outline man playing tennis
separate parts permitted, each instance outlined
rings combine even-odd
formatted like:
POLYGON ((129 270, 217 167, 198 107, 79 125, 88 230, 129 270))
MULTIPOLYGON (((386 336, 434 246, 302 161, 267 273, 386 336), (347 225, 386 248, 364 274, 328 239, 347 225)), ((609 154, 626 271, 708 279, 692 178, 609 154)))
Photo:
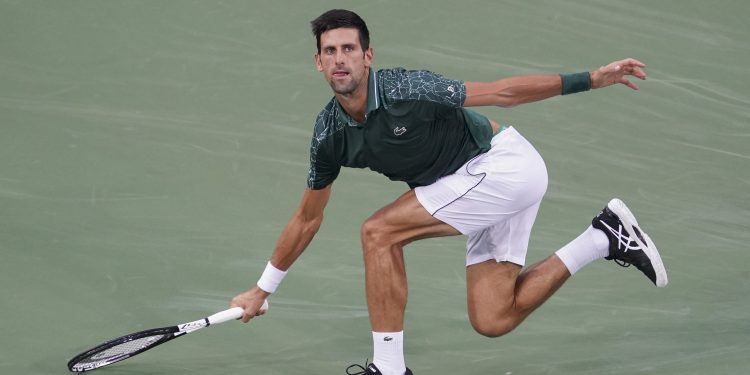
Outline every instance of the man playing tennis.
POLYGON ((316 63, 335 95, 317 117, 311 146, 309 175, 301 203, 283 231, 268 265, 256 286, 236 296, 230 304, 245 308, 244 322, 257 315, 265 299, 274 292, 287 271, 311 241, 320 226, 333 183, 342 167, 369 168, 397 181, 405 181, 411 189, 364 221, 361 232, 365 266, 367 301, 374 342, 373 363, 360 368, 362 374, 412 374, 405 364, 403 353, 403 325, 407 294, 403 247, 413 241, 426 238, 464 234, 468 237, 466 271, 469 319, 476 332, 496 338, 511 331, 584 265, 601 258, 612 259, 623 265, 633 264, 658 286, 666 286, 668 277, 656 248, 625 205, 618 199, 611 200, 580 236, 544 260, 523 270, 530 232, 547 185, 546 165, 533 146, 512 127, 502 126, 466 107, 483 106, 511 107, 556 96, 621 84, 638 89, 626 76, 645 79, 644 64, 634 59, 619 60, 588 73, 512 77, 486 83, 451 80, 431 72, 396 69, 372 70, 373 54, 365 22, 353 12, 332 9, 311 22, 317 41, 316 63))

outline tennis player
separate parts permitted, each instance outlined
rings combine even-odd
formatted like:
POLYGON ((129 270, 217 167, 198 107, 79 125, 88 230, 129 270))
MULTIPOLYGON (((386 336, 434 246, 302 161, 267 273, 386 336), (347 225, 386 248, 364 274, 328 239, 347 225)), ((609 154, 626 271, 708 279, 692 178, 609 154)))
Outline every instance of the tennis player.
POLYGON ((329 10, 310 23, 318 45, 313 61, 332 89, 334 96, 316 118, 311 145, 309 175, 301 203, 283 231, 272 256, 256 286, 236 296, 230 305, 245 308, 244 322, 255 316, 266 298, 275 291, 289 269, 312 240, 322 221, 333 183, 342 167, 369 168, 396 181, 405 181, 411 189, 364 221, 361 232, 365 266, 367 300, 374 347, 373 364, 349 366, 347 373, 396 375, 413 373, 406 367, 403 352, 403 324, 408 292, 403 254, 404 245, 419 239, 463 234, 467 236, 466 271, 469 319, 476 332, 494 338, 510 332, 586 264, 602 258, 635 266, 659 287, 667 285, 667 275, 657 249, 624 203, 616 198, 609 202, 584 232, 549 257, 523 270, 531 230, 548 181, 545 163, 536 150, 515 128, 491 120, 467 107, 484 106, 511 107, 563 95, 621 84, 635 90, 639 89, 628 77, 645 80, 644 64, 634 59, 615 61, 591 72, 511 77, 492 82, 467 82, 445 78, 429 71, 410 71, 398 68, 375 71, 367 26, 357 14, 346 10, 329 10))

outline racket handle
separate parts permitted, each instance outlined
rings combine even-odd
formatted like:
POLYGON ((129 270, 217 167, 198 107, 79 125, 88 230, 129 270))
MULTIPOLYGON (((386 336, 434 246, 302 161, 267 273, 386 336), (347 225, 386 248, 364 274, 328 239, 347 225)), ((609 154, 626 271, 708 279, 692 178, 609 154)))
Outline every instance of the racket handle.
POLYGON ((231 320, 235 320, 241 318, 244 313, 244 309, 240 307, 235 307, 213 314, 207 318, 210 325, 222 323, 231 320))
MULTIPOLYGON (((232 320, 240 319, 244 314, 244 309, 240 307, 235 307, 213 314, 207 318, 208 322, 212 325, 221 323, 232 320)), ((265 300, 260 310, 263 311, 267 311, 269 307, 267 300, 265 300)))

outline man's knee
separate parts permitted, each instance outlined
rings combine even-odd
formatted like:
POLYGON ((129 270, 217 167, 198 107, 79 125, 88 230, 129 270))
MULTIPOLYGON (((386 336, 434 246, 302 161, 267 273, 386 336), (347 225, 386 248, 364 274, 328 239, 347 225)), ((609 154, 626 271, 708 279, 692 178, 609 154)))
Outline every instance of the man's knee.
POLYGON ((470 318, 471 324, 475 331, 480 334, 487 337, 494 338, 502 336, 514 330, 518 325, 514 320, 507 318, 494 319, 482 318, 470 318))
POLYGON ((389 240, 391 236, 387 229, 386 223, 379 219, 377 215, 373 215, 362 224, 361 231, 361 236, 363 245, 365 252, 369 249, 388 248, 390 244, 389 240))

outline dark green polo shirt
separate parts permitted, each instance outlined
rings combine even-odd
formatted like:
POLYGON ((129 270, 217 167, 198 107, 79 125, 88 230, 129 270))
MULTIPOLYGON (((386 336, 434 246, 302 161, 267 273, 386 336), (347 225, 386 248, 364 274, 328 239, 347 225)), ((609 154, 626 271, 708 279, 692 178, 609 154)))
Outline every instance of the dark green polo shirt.
POLYGON ((451 174, 467 161, 479 154, 489 150, 492 136, 492 128, 487 118, 475 112, 462 108, 466 95, 466 90, 463 81, 447 79, 430 71, 408 71, 401 68, 370 71, 368 90, 368 106, 364 123, 358 123, 345 112, 334 97, 317 117, 311 144, 308 187, 319 190, 332 183, 338 175, 341 167, 369 168, 397 181, 404 181, 412 188, 431 184, 441 177, 451 174))

